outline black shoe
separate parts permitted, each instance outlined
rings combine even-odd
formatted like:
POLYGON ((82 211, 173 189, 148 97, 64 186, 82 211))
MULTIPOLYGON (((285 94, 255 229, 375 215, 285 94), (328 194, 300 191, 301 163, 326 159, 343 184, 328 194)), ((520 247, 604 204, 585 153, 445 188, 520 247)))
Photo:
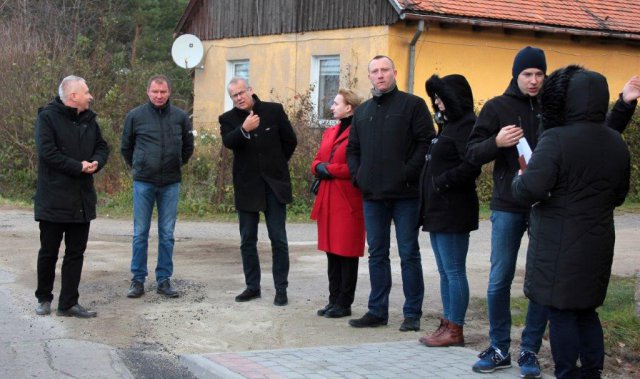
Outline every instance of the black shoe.
POLYGON ((399 329, 399 330, 403 332, 408 331, 419 331, 420 329, 420 318, 418 317, 406 317, 402 323, 399 329))
POLYGON ((329 318, 339 318, 349 316, 351 316, 351 308, 349 307, 342 307, 338 305, 337 305, 326 311, 324 317, 329 318))
POLYGON ((83 307, 79 304, 77 304, 66 310, 58 309, 56 313, 58 317, 59 316, 71 317, 84 318, 91 318, 97 316, 97 312, 88 310, 83 307))
POLYGON ((132 281, 129 289, 127 293, 127 297, 130 298, 137 298, 141 297, 144 293, 145 291, 143 282, 137 281, 132 281))
POLYGON ((379 317, 366 313, 362 318, 358 319, 353 319, 349 320, 349 324, 353 327, 359 328, 370 327, 375 327, 387 325, 387 320, 383 318, 379 317))
POLYGON ((324 306, 321 310, 320 308, 317 312, 317 315, 321 317, 325 316, 326 312, 330 310, 336 304, 332 304, 330 303, 324 306))
POLYGON ((238 302, 244 302, 252 300, 261 297, 261 293, 259 289, 255 290, 247 288, 242 293, 235 297, 235 301, 238 302))
POLYGON ((40 302, 38 306, 35 310, 36 314, 39 315, 49 315, 51 312, 51 302, 47 301, 42 301, 44 302, 40 302))
POLYGON ((277 290, 276 293, 274 300, 274 305, 279 306, 284 306, 288 304, 288 301, 287 294, 286 290, 277 290))
POLYGON ((157 289, 157 293, 166 296, 164 297, 175 298, 179 297, 179 295, 177 291, 173 288, 169 279, 168 279, 158 283, 157 289))

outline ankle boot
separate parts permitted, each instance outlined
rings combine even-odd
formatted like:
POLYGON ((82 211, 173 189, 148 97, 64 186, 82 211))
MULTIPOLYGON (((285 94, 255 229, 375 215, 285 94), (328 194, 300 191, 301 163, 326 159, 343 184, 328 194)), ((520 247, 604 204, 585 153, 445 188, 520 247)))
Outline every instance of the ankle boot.
POLYGON ((424 344, 430 347, 436 347, 459 346, 464 346, 463 325, 458 325, 450 321, 449 321, 445 330, 439 335, 432 338, 427 338, 424 344))
POLYGON ((419 342, 420 342, 426 345, 427 340, 432 339, 437 337, 445 331, 449 322, 448 320, 444 318, 440 318, 440 324, 438 328, 430 335, 426 335, 419 338, 419 342))

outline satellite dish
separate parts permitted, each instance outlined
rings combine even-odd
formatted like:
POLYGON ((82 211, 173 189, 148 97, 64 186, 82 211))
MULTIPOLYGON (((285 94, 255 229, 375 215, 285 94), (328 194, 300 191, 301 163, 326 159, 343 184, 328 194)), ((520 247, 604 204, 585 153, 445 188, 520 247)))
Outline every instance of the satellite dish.
POLYGON ((177 38, 174 42, 172 46, 171 54, 174 61, 180 67, 188 69, 196 67, 201 61, 204 54, 204 50, 202 42, 195 35, 189 34, 184 34, 177 38))

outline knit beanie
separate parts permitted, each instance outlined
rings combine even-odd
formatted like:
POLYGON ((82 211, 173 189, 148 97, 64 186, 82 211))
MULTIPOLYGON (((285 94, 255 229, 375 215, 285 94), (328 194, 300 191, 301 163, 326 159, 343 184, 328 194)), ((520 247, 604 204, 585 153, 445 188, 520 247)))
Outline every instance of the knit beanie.
POLYGON ((545 55, 543 50, 535 47, 527 46, 519 51, 516 55, 514 61, 512 71, 512 76, 516 80, 520 73, 525 70, 531 68, 535 68, 539 69, 545 73, 547 68, 545 55))

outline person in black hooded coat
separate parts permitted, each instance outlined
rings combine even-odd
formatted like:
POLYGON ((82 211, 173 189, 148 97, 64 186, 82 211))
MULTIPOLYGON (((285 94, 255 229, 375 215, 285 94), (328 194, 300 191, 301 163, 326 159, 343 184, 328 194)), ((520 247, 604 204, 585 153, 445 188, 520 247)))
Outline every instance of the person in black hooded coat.
POLYGON ((630 163, 629 150, 618 132, 604 125, 609 98, 607 81, 601 74, 586 70, 578 66, 569 66, 553 72, 544 82, 541 98, 544 131, 524 173, 514 178, 512 185, 513 196, 517 199, 534 205, 531 212, 524 291, 528 298, 549 309, 551 347, 555 365, 555 374, 557 378, 599 377, 603 368, 604 354, 603 332, 596 310, 604 301, 611 272, 615 239, 613 209, 623 203, 629 189, 630 163), (579 358, 582 363, 579 369, 576 364, 579 358))
POLYGON ((479 203, 476 191, 475 180, 480 173, 480 167, 470 163, 465 154, 467 140, 476 121, 472 91, 468 82, 463 75, 453 74, 441 78, 435 74, 425 82, 425 86, 435 112, 435 120, 439 127, 438 134, 431 142, 420 180, 420 222, 424 231, 430 232, 430 239, 440 276, 440 289, 443 306, 443 315, 439 327, 430 335, 423 336, 419 341, 428 346, 464 345, 463 326, 469 299, 469 288, 466 273, 466 258, 469 242, 469 232, 478 229, 479 203))

